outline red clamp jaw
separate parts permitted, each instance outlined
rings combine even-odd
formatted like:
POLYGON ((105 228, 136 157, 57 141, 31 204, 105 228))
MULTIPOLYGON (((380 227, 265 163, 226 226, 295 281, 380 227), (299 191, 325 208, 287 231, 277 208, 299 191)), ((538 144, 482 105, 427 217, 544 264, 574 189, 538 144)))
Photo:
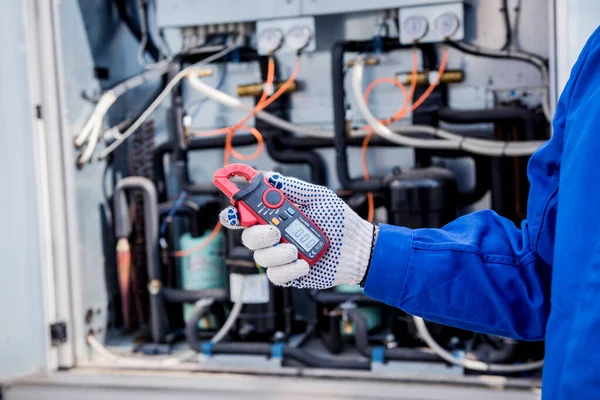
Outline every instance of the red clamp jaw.
POLYGON ((236 205, 238 210, 241 226, 246 227, 252 226, 258 223, 257 219, 244 202, 238 202, 233 198, 240 190, 230 179, 235 176, 239 176, 245 178, 249 183, 258 176, 258 172, 250 166, 235 163, 237 164, 230 164, 216 171, 213 176, 213 183, 229 198, 232 205, 236 205))

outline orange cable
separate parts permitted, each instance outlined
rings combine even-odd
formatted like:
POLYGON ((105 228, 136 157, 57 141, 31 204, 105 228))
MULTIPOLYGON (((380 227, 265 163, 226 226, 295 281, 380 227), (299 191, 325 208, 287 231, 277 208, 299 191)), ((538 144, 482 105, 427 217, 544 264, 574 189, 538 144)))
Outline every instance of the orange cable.
MULTIPOLYGON (((401 89, 405 97, 405 101, 401 109, 389 119, 379 121, 383 124, 388 125, 405 117, 407 113, 406 108, 413 97, 416 86, 417 76, 417 53, 415 48, 413 51, 413 67, 411 77, 411 84, 409 93, 407 93, 405 85, 395 78, 380 78, 371 83, 364 92, 365 100, 368 103, 369 96, 374 87, 382 83, 392 83, 401 89)), ((431 83, 427 89, 410 108, 410 113, 424 103, 439 83, 441 77, 445 70, 448 59, 448 50, 445 46, 435 81, 431 83)), ((367 160, 367 151, 369 143, 375 132, 371 129, 363 141, 361 148, 361 154, 364 179, 368 181, 370 177, 367 160)), ((367 193, 368 207, 367 221, 372 222, 374 218, 374 197, 372 192, 367 193)))
MULTIPOLYGON (((299 72, 300 66, 300 58, 298 58, 295 69, 290 77, 271 97, 268 97, 268 89, 273 86, 274 76, 274 60, 270 57, 267 75, 267 80, 265 84, 262 96, 251 113, 234 126, 229 128, 224 128, 203 134, 202 136, 212 136, 227 133, 224 155, 225 165, 229 164, 231 154, 236 158, 243 160, 252 160, 258 157, 264 149, 264 138, 256 128, 243 126, 253 115, 265 108, 282 95, 295 80, 299 72), (248 129, 255 137, 258 143, 258 147, 256 151, 250 155, 246 156, 236 151, 232 145, 232 140, 235 133, 240 128, 248 129)), ((218 222, 217 223, 207 238, 197 245, 190 249, 177 251, 173 254, 177 257, 183 257, 194 253, 202 249, 215 239, 222 227, 222 223, 218 222)))
MULTIPOLYGON (((364 99, 367 104, 368 100, 373 89, 378 85, 382 83, 391 83, 400 88, 404 95, 405 100, 400 110, 389 119, 379 121, 382 123, 387 125, 400 119, 406 115, 406 111, 409 104, 412 99, 416 86, 416 77, 418 65, 417 51, 414 48, 413 53, 413 64, 411 80, 411 87, 409 92, 407 92, 405 85, 395 78, 380 78, 371 83, 364 92, 364 99)), ((370 176, 368 168, 367 153, 368 145, 375 132, 371 128, 364 139, 361 148, 361 156, 363 172, 363 176, 366 181, 370 180, 370 176)), ((374 202, 374 196, 372 192, 368 192, 367 197, 368 211, 367 220, 372 223, 374 219, 374 211, 375 207, 374 202)))
MULTIPOLYGON (((402 91, 405 99, 404 104, 397 114, 401 114, 404 116, 409 103, 409 94, 404 84, 396 79, 387 77, 385 78, 380 78, 372 82, 367 88, 364 93, 365 102, 368 103, 369 97, 373 89, 378 85, 384 83, 392 83, 402 91)), ((363 176, 367 182, 370 178, 367 162, 367 149, 370 141, 374 134, 374 130, 370 128, 367 135, 364 139, 361 148, 361 156, 362 160, 363 176)), ((367 193, 368 213, 367 220, 372 223, 374 219, 374 197, 372 192, 367 193)), ((388 124, 393 122, 391 118, 386 120, 380 120, 381 123, 388 124)))
POLYGON ((445 70, 447 64, 448 58, 448 48, 444 46, 443 54, 435 81, 431 83, 427 89, 420 97, 411 107, 411 111, 413 111, 419 107, 429 96, 437 86, 445 70))
POLYGON ((221 223, 219 221, 213 229, 207 238, 197 245, 192 248, 185 250, 176 251, 174 254, 177 257, 182 257, 187 256, 196 252, 207 246, 210 242, 214 240, 220 231, 222 227, 221 223))

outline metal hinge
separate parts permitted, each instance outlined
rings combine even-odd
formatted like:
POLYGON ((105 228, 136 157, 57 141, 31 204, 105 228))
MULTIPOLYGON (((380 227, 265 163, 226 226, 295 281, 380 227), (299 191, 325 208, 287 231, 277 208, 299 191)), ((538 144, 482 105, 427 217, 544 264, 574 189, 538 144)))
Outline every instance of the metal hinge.
POLYGON ((65 322, 58 321, 60 322, 51 323, 50 328, 50 332, 51 342, 52 346, 57 346, 66 343, 68 338, 67 333, 67 326, 65 322))

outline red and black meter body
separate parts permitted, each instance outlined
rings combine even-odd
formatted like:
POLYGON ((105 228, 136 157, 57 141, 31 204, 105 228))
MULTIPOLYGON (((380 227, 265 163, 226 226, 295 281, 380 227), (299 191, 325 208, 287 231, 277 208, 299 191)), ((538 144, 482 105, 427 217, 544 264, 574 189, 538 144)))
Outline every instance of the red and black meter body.
POLYGON ((309 265, 313 265, 323 256, 329 245, 328 239, 322 231, 291 202, 285 197, 282 191, 271 186, 261 173, 248 166, 241 164, 231 164, 216 171, 213 177, 214 184, 230 199, 231 203, 237 207, 241 226, 248 227, 257 224, 272 225, 278 228, 281 233, 282 241, 293 244, 298 250, 299 258, 306 260, 309 265), (229 178, 240 175, 249 182, 248 186, 242 189, 238 188, 229 178))

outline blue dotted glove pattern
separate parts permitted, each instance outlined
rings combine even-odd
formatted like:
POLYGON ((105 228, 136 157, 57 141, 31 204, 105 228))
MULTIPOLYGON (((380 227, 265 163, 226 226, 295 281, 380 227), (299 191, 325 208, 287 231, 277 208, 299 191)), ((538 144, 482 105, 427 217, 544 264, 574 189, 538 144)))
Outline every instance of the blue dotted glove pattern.
POLYGON ((233 209, 228 209, 227 212, 227 217, 228 223, 232 226, 239 226, 239 222, 238 213, 233 209))
POLYGON ((288 199, 297 205, 299 209, 323 231, 329 240, 329 248, 319 261, 313 266, 307 275, 290 282, 286 285, 298 288, 311 288, 322 289, 332 287, 338 269, 344 231, 345 216, 347 212, 352 212, 343 201, 328 188, 307 183, 294 178, 284 177, 278 174, 272 174, 268 180, 271 185, 283 191, 288 199))

